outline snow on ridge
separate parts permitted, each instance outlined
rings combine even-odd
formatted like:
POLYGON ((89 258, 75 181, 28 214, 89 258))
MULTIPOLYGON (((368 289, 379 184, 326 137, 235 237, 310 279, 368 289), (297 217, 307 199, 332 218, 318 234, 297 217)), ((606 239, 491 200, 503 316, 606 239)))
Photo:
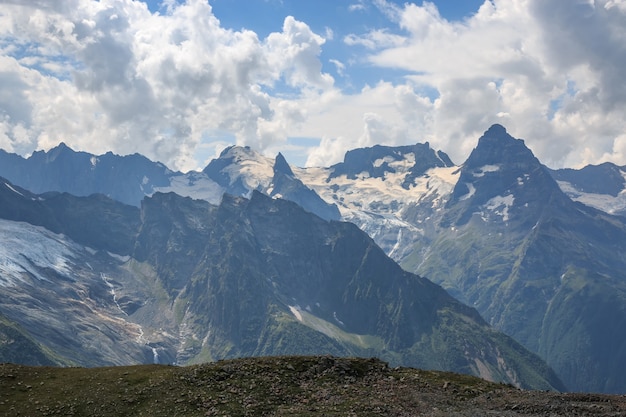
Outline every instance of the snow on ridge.
POLYGON ((500 166, 498 165, 485 165, 473 171, 472 174, 473 176, 478 178, 483 176, 487 173, 492 172, 496 172, 500 170, 500 166))
MULTIPOLYGON (((389 155, 377 159, 372 162, 372 166, 375 168, 380 168, 383 164, 387 164, 389 167, 397 172, 405 173, 409 171, 415 164, 415 153, 412 152, 404 154, 400 154, 396 152, 395 154, 401 158, 399 160, 393 156, 389 155)), ((359 174, 358 177, 363 176, 366 171, 359 174)), ((366 176, 369 177, 369 174, 366 176)))
POLYGON ((4 183, 4 185, 12 191, 18 194, 23 197, 24 197, 24 195, 9 184, 8 183, 4 183))
POLYGON ((296 168, 293 173, 305 184, 314 190, 327 202, 336 204, 340 211, 343 220, 354 223, 376 241, 385 252, 400 258, 417 236, 424 236, 425 232, 419 219, 409 221, 404 217, 411 210, 411 217, 415 216, 413 210, 419 205, 425 218, 429 211, 436 212, 441 209, 450 196, 460 176, 459 166, 453 167, 437 167, 427 170, 425 174, 417 177, 409 189, 405 188, 406 173, 396 172, 386 172, 384 178, 363 178, 349 179, 345 176, 329 178, 330 169, 326 168, 296 168))
POLYGON ((570 182, 557 180, 556 182, 561 190, 573 199, 579 196, 584 193, 581 192, 574 187, 570 182))
POLYGON ((460 197, 460 199, 461 201, 466 200, 470 198, 475 194, 476 190, 475 186, 471 183, 465 183, 469 190, 466 194, 460 197))
POLYGON ((170 185, 165 187, 153 187, 154 191, 164 193, 173 192, 183 197, 187 197, 205 200, 215 205, 219 204, 225 190, 219 185, 202 173, 192 175, 188 174, 175 176, 170 178, 170 185))
MULTIPOLYGON (((345 176, 335 177, 326 182, 330 171, 326 168, 298 168, 294 170, 295 175, 306 185, 318 193, 326 202, 337 204, 344 217, 354 211, 368 211, 375 212, 381 215, 391 215, 396 216, 401 213, 403 207, 416 203, 426 198, 432 198, 435 204, 441 203, 442 199, 450 194, 459 176, 457 167, 437 167, 429 170, 422 176, 416 178, 415 184, 408 189, 402 187, 407 174, 401 172, 387 172, 384 178, 376 178, 361 176, 353 180, 349 179, 345 176)), ((409 158, 398 162, 408 167, 412 166, 409 158)))
POLYGON ((224 170, 229 176, 231 185, 235 183, 238 178, 241 178, 242 183, 250 190, 259 189, 267 189, 271 184, 274 175, 273 168, 276 161, 272 158, 266 157, 248 147, 233 146, 226 155, 233 158, 233 163, 227 166, 224 170))
MULTIPOLYGON (((578 190, 570 183, 566 181, 556 181, 562 191, 573 200, 605 212, 611 214, 621 213, 626 212, 626 189, 623 190, 616 196, 605 194, 586 193, 578 190)), ((626 180, 626 173, 624 173, 625 177, 626 180)))
POLYGON ((389 164, 395 160, 393 157, 389 156, 385 156, 384 158, 380 158, 375 160, 373 163, 373 167, 377 168, 381 166, 385 163, 389 164))
POLYGON ((300 310, 298 306, 288 306, 291 312, 296 318, 298 321, 303 322, 302 313, 301 315, 300 310))
POLYGON ((419 185, 420 181, 425 181, 427 190, 426 196, 436 195, 435 203, 439 204, 448 196, 451 194, 460 176, 460 172, 457 167, 437 167, 431 169, 426 172, 426 179, 422 178, 418 180, 416 187, 419 185))
POLYGON ((436 151, 434 153, 437 158, 443 163, 443 166, 446 166, 447 164, 447 162, 442 159, 440 155, 440 152, 436 151))
POLYGON ((403 174, 409 171, 415 164, 415 153, 411 152, 410 153, 404 154, 404 158, 397 160, 392 160, 388 165, 397 172, 403 174))

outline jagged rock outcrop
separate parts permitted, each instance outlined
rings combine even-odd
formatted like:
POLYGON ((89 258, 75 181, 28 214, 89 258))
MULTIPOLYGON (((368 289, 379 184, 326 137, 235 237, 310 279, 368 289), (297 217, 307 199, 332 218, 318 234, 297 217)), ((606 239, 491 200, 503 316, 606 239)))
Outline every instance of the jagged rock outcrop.
POLYGON ((491 329, 474 310, 458 302, 438 286, 425 279, 402 270, 367 235, 352 224, 323 220, 293 203, 253 192, 250 199, 226 195, 219 206, 173 194, 156 194, 144 201, 140 213, 113 202, 104 215, 92 218, 92 228, 113 231, 107 236, 114 240, 134 236, 132 247, 116 243, 117 253, 110 253, 109 245, 94 239, 87 248, 69 239, 82 239, 83 232, 71 224, 74 208, 79 214, 88 203, 96 213, 103 206, 102 197, 78 198, 64 195, 65 204, 49 204, 44 196, 29 198, 10 190, 10 194, 0 194, 4 200, 18 199, 34 213, 45 209, 59 226, 58 235, 39 227, 4 220, 7 233, 19 235, 15 228, 28 233, 30 242, 46 237, 47 256, 24 262, 18 253, 7 253, 12 269, 0 269, 4 282, 0 313, 19 325, 37 343, 55 352, 57 360, 83 365, 118 364, 156 361, 186 363, 244 356, 330 353, 343 356, 380 356, 393 363, 470 373, 527 387, 563 390, 561 383, 540 359, 506 336, 491 329), (125 224, 128 233, 118 234, 113 224, 125 224))

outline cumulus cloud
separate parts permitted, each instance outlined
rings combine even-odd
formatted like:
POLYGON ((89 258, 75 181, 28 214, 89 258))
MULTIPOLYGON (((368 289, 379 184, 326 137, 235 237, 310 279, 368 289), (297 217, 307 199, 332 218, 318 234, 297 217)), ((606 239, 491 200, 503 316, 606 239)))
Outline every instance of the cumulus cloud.
POLYGON ((421 5, 408 3, 401 7, 384 0, 375 1, 399 27, 392 44, 374 41, 380 38, 380 30, 347 36, 346 42, 351 45, 363 45, 373 50, 369 57, 370 63, 380 67, 406 70, 413 89, 430 88, 437 97, 428 117, 432 141, 452 155, 457 160, 464 158, 475 144, 475 139, 492 122, 504 123, 515 136, 523 137, 541 159, 552 166, 575 166, 607 160, 625 163, 617 150, 626 125, 622 116, 625 110, 626 86, 623 82, 623 69, 626 65, 626 8, 623 1, 609 0, 584 1, 500 0, 486 1, 474 15, 462 21, 450 22, 442 17, 433 3, 425 2, 421 5))
POLYGON ((324 38, 312 32, 305 23, 287 17, 281 32, 272 33, 263 41, 251 30, 233 31, 222 28, 207 0, 189 0, 182 4, 166 3, 166 14, 151 14, 144 3, 132 0, 30 1, 6 2, 0 18, 0 41, 4 53, 0 60, 0 72, 4 85, 11 86, 0 95, 1 116, 0 143, 6 149, 22 153, 35 148, 47 148, 63 140, 72 146, 94 152, 113 150, 120 153, 140 152, 176 168, 195 168, 194 153, 203 139, 218 131, 234 135, 239 143, 252 143, 262 148, 272 142, 286 140, 288 121, 296 122, 302 118, 288 103, 272 99, 268 93, 276 83, 284 83, 298 91, 331 89, 334 81, 331 76, 322 72, 319 57, 324 38), (42 62, 59 62, 66 71, 51 71, 49 66, 38 65, 42 62))
POLYGON ((329 93, 300 104, 308 108, 307 123, 303 123, 298 132, 299 136, 322 138, 320 145, 310 150, 306 165, 315 166, 327 166, 342 160, 346 151, 359 147, 367 147, 379 144, 394 146, 430 139, 431 120, 429 120, 434 105, 430 98, 421 95, 408 85, 394 85, 389 82, 381 82, 374 86, 366 86, 356 94, 344 95, 337 92, 329 93), (327 134, 334 131, 334 135, 327 134))
POLYGON ((611 161, 625 165, 626 84, 621 81, 626 62, 626 5, 623 0, 574 1, 570 0, 486 0, 476 12, 461 21, 447 21, 431 1, 402 3, 383 0, 355 0, 344 7, 355 19, 379 13, 377 22, 386 21, 386 25, 333 38, 334 28, 328 26, 323 36, 314 32, 306 22, 287 16, 280 27, 263 39, 251 30, 224 29, 207 0, 163 1, 159 13, 151 13, 145 4, 136 0, 0 0, 0 147, 23 154, 65 142, 78 149, 99 153, 111 150, 122 154, 139 152, 181 170, 198 167, 198 154, 204 162, 209 149, 221 149, 229 140, 274 153, 291 138, 320 138, 320 145, 309 147, 307 165, 327 165, 340 161, 347 149, 378 144, 396 145, 426 141, 448 153, 456 163, 462 163, 490 123, 503 123, 512 135, 523 138, 542 161, 554 167, 611 161), (324 57, 324 47, 341 42, 349 53, 324 57), (358 84, 358 71, 370 73, 369 81, 358 84), (324 71, 326 67, 335 68, 339 81, 324 71), (340 89, 343 82, 349 83, 349 93, 340 89))

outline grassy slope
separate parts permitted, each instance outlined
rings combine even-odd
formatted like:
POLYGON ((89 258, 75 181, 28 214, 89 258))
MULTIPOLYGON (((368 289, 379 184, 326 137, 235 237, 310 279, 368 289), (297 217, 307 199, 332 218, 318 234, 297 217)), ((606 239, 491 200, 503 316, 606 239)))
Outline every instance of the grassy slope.
POLYGON ((40 345, 35 341, 17 325, 0 315, 0 363, 5 362, 16 362, 33 365, 57 365, 68 364, 68 362, 58 358, 48 349, 40 345))

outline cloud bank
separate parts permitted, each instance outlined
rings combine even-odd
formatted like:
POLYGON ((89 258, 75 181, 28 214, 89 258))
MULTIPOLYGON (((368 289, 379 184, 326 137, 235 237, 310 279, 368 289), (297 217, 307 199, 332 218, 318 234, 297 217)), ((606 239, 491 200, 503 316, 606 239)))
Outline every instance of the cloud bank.
POLYGON ((311 31, 306 24, 287 16, 281 32, 273 33, 262 41, 251 31, 234 31, 223 29, 206 1, 190 0, 180 5, 170 4, 165 15, 150 13, 144 3, 128 0, 53 2, 30 0, 4 5, 0 21, 2 55, 0 59, 0 82, 4 87, 0 96, 0 147, 17 152, 26 152, 35 148, 49 148, 62 140, 78 148, 98 152, 113 150, 123 154, 139 152, 178 168, 196 168, 193 154, 205 137, 232 135, 238 143, 265 148, 269 142, 284 141, 290 127, 302 121, 301 111, 288 100, 270 96, 266 91, 279 81, 298 92, 296 96, 332 87, 333 78, 321 72, 321 64, 318 58, 324 39, 311 31))
POLYGON ((261 40, 252 30, 231 30, 223 27, 206 0, 164 1, 160 13, 151 13, 144 3, 134 0, 3 0, 0 17, 0 148, 23 154, 52 147, 62 141, 75 148, 92 152, 141 153, 176 169, 187 170, 202 167, 201 149, 212 156, 230 141, 271 153, 298 143, 298 138, 319 138, 319 146, 306 139, 299 149, 309 165, 327 165, 339 161, 347 149, 380 143, 394 145, 427 141, 450 154, 455 163, 463 162, 484 130, 492 123, 503 123, 512 135, 523 138, 539 158, 552 167, 577 166, 609 160, 626 165, 626 84, 621 73, 626 66, 626 0, 486 0, 476 13, 462 21, 446 21, 431 2, 399 4, 385 0, 361 1, 345 6, 355 17, 375 10, 387 19, 388 25, 332 40, 332 25, 323 36, 314 32, 305 22, 286 15, 283 25, 261 40), (362 68, 379 71, 379 80, 361 85, 353 73, 362 68), (342 43, 346 56, 325 56, 328 42, 342 43), (328 68, 336 68, 339 78, 330 75, 328 68), (359 86, 348 93, 345 85, 359 86))

